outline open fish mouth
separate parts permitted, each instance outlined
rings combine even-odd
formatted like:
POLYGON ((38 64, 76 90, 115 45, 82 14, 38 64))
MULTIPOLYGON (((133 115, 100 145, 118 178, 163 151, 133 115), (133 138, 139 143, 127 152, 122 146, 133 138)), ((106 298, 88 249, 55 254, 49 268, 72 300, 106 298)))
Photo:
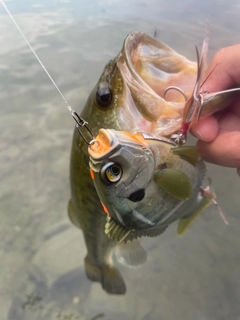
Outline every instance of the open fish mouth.
POLYGON ((119 110, 118 119, 122 120, 121 126, 124 128, 124 122, 128 121, 130 115, 134 117, 135 127, 135 131, 153 132, 164 135, 169 135, 179 129, 181 121, 185 99, 183 95, 176 90, 171 90, 167 92, 166 97, 164 93, 167 88, 173 86, 179 87, 185 94, 187 99, 190 96, 196 79, 197 69, 197 64, 187 59, 159 41, 141 32, 133 32, 125 39, 123 47, 116 61, 118 69, 121 75, 122 96, 118 102, 119 110), (124 104, 124 108, 120 107, 124 104))

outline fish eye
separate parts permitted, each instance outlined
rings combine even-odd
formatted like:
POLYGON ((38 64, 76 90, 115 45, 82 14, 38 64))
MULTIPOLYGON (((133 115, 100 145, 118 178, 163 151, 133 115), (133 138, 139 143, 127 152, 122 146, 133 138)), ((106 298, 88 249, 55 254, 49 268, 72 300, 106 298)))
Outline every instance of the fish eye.
POLYGON ((118 164, 110 162, 110 163, 107 164, 103 166, 102 170, 101 168, 101 173, 102 177, 106 182, 115 183, 119 181, 122 175, 122 167, 118 164))
POLYGON ((96 100, 99 105, 100 106, 104 108, 109 106, 112 100, 112 95, 110 90, 109 87, 103 87, 98 89, 96 93, 96 100))

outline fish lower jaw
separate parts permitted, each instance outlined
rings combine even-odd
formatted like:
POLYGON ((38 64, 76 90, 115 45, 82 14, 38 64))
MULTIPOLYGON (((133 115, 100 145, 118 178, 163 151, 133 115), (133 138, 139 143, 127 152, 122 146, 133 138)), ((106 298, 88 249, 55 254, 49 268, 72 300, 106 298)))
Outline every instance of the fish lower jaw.
POLYGON ((111 240, 116 241, 119 243, 130 241, 131 241, 140 237, 146 236, 151 237, 155 237, 164 232, 167 227, 167 226, 158 229, 140 230, 132 229, 128 229, 118 223, 113 219, 109 216, 107 216, 107 221, 105 227, 105 233, 111 240))

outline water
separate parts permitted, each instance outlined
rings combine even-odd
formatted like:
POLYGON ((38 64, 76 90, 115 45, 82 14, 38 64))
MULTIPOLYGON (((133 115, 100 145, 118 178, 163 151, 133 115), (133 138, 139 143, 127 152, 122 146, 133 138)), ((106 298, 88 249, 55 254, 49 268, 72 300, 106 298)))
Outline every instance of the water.
MULTIPOLYGON (((119 266, 127 284, 127 293, 124 297, 108 296, 97 283, 92 283, 86 279, 83 266, 83 259, 86 253, 82 235, 68 220, 66 207, 70 196, 69 185, 69 157, 74 123, 64 103, 2 8, 0 7, 0 133, 0 213, 0 308, 1 320, 51 320, 95 319, 116 320, 161 319, 168 320, 183 319, 240 320, 239 298, 240 294, 239 211, 239 179, 235 170, 209 165, 209 174, 212 178, 217 195, 229 222, 228 228, 221 221, 215 207, 210 207, 193 225, 183 238, 178 238, 175 234, 176 225, 171 226, 162 236, 155 239, 144 239, 143 244, 148 251, 149 258, 146 264, 137 270, 119 266)), ((210 19, 210 57, 221 47, 239 42, 240 8, 239 1, 216 0, 199 2, 187 0, 180 1, 130 0, 126 2, 115 0, 88 1, 70 0, 17 0, 6 2, 11 12, 73 108, 80 112, 90 91, 95 84, 106 62, 117 54, 126 35, 135 29, 153 35, 190 59, 195 59, 195 44, 200 46, 204 35, 204 24, 206 19, 210 19)))

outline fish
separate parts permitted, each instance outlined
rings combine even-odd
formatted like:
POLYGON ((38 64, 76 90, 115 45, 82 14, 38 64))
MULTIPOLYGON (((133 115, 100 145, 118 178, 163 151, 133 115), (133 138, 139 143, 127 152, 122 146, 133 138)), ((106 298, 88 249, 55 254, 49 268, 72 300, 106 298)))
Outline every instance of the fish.
MULTIPOLYGON (((140 132, 151 135, 155 139, 163 137, 168 138, 177 133, 190 117, 192 123, 201 117, 215 112, 220 104, 227 106, 233 96, 233 92, 216 94, 205 92, 201 93, 199 70, 204 71, 202 61, 194 62, 181 55, 163 43, 141 32, 133 32, 125 38, 122 49, 118 55, 106 65, 100 78, 91 93, 80 115, 92 132, 93 137, 97 137, 100 129, 110 129, 132 133, 140 132), (196 103, 201 111, 199 115, 194 111, 196 103)), ((131 241, 120 243, 112 236, 108 237, 105 233, 106 218, 113 218, 105 213, 92 179, 89 173, 89 156, 87 144, 91 142, 83 139, 78 126, 74 131, 72 143, 70 166, 71 199, 68 204, 68 211, 69 217, 73 224, 82 229, 87 251, 84 261, 86 274, 90 280, 100 282, 104 290, 110 294, 123 294, 127 291, 124 279, 113 263, 113 254, 116 250, 120 259, 133 266, 140 264, 147 259, 136 237, 131 241)), ((197 167, 199 185, 202 178, 200 167, 197 167)), ((204 58, 206 54, 199 56, 204 58)), ((173 200, 178 203, 178 199, 173 200)))
POLYGON ((111 129, 100 129, 99 134, 88 148, 90 163, 90 173, 104 211, 107 215, 105 231, 109 238, 120 243, 129 241, 144 236, 156 236, 160 234, 174 221, 180 220, 177 230, 179 235, 183 233, 195 217, 211 203, 210 199, 206 195, 202 186, 206 171, 206 167, 197 150, 196 146, 184 146, 178 147, 171 139, 159 138, 141 133, 132 134, 125 131, 118 131, 111 129))

